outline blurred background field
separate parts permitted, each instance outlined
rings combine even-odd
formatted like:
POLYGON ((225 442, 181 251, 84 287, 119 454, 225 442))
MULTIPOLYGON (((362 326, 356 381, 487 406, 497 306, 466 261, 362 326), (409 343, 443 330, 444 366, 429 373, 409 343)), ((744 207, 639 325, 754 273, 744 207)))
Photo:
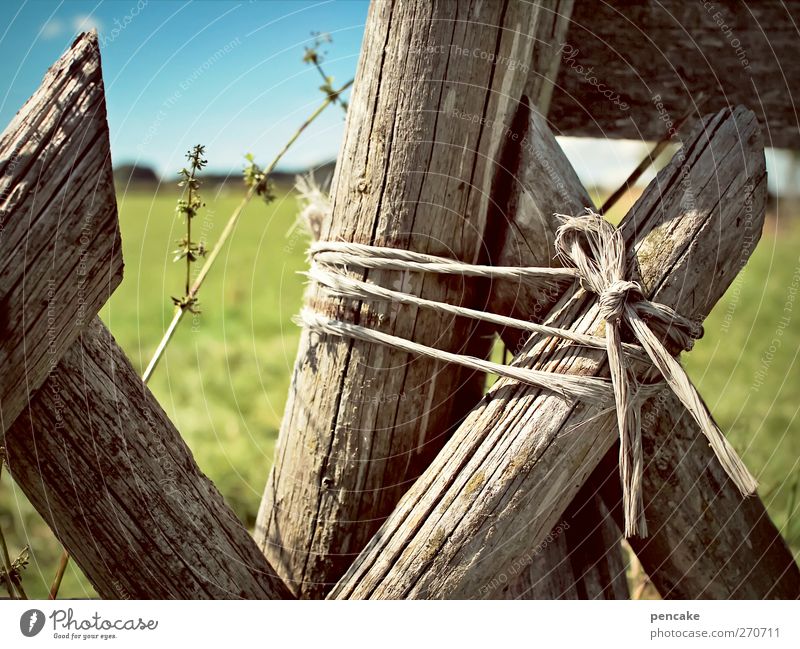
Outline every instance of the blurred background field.
MULTIPOLYGON (((190 446, 198 462, 249 528, 253 525, 272 457, 300 332, 291 321, 301 302, 306 240, 297 232, 290 234, 297 212, 296 194, 283 187, 272 205, 251 202, 200 295, 201 315, 182 324, 150 386, 190 446)), ((798 303, 785 310, 800 275, 800 225, 790 205, 773 206, 765 233, 749 265, 706 322, 706 334, 684 361, 720 424, 761 482, 760 493, 796 555, 800 552, 800 522, 797 515, 800 438, 797 434, 800 334, 798 303), (780 339, 778 354, 765 357, 774 339, 780 339)), ((183 265, 171 263, 175 240, 183 235, 183 226, 173 217, 177 189, 145 185, 126 191, 118 184, 126 278, 101 315, 138 370, 143 370, 173 312, 170 296, 181 293, 183 265)), ((29 543, 32 559, 23 582, 30 597, 45 597, 61 550, 50 531, 5 474, 0 485, 0 522, 14 554, 29 543)), ((207 208, 195 221, 195 228, 212 244, 241 196, 240 184, 231 181, 219 189, 204 189, 207 208)), ((60 592, 63 597, 96 596, 77 568, 71 563, 60 592)), ((618 217, 636 196, 625 196, 616 211, 618 217)))

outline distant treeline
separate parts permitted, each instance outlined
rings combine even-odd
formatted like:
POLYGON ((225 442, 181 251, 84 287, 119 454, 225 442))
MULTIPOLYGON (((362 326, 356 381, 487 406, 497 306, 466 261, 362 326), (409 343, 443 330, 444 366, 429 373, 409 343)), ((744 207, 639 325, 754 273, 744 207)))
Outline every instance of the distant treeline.
MULTIPOLYGON (((123 191, 127 188, 150 188, 154 189, 160 184, 174 187, 178 180, 177 174, 172 177, 159 177, 155 170, 147 165, 135 164, 121 164, 114 167, 114 180, 117 191, 123 191)), ((312 172, 319 185, 328 185, 332 177, 336 161, 330 161, 319 165, 302 170, 284 171, 275 171, 271 176, 272 181, 277 187, 288 189, 294 185, 296 176, 312 172)), ((207 186, 229 185, 233 188, 240 185, 243 187, 241 170, 236 170, 226 174, 210 172, 202 174, 203 183, 207 186)))

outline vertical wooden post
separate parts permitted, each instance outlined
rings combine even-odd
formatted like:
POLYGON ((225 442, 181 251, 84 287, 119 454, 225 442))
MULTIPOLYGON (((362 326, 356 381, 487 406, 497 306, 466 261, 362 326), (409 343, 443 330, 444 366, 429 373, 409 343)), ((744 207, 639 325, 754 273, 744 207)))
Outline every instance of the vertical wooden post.
MULTIPOLYGON (((516 130, 525 131, 524 144, 508 142, 508 161, 501 160, 497 186, 492 193, 496 208, 503 215, 494 222, 510 221, 504 244, 492 263, 502 266, 545 266, 554 263, 555 213, 580 214, 593 203, 545 123, 560 67, 562 45, 566 42, 574 6, 573 0, 561 0, 545 7, 537 28, 537 35, 526 92, 533 106, 526 125, 522 115, 518 116, 516 130)), ((535 599, 602 598, 624 599, 629 596, 619 527, 591 485, 587 485, 578 495, 551 534, 551 540, 530 551, 529 567, 518 566, 515 577, 497 592, 498 596, 535 599)), ((545 290, 521 283, 497 282, 493 288, 490 305, 492 310, 523 319, 542 320, 567 287, 557 285, 545 290)), ((502 330, 500 334, 507 348, 515 353, 521 349, 528 336, 518 331, 502 330)))
MULTIPOLYGON (((486 222, 494 163, 525 86, 542 9, 539 3, 512 2, 457 3, 414 0, 407 2, 376 2, 371 5, 343 144, 332 191, 333 217, 322 237, 412 249, 474 262, 491 258, 493 244, 486 222)), ((275 459, 259 515, 255 537, 268 558, 295 592, 305 597, 320 597, 334 584, 482 393, 483 376, 365 343, 303 334, 275 459)), ((364 303, 354 310, 339 301, 332 301, 311 289, 305 302, 321 312, 451 351, 481 355, 488 353, 488 339, 470 323, 403 307, 364 303)), ((481 282, 371 270, 368 278, 428 298, 481 307, 488 297, 481 282)))
MULTIPOLYGON (((554 213, 580 214, 593 203, 547 125, 543 116, 523 102, 511 128, 520 135, 519 142, 510 141, 501 155, 492 195, 494 200, 489 222, 505 225, 504 243, 493 261, 500 266, 546 266, 556 263, 554 242, 557 225, 554 213)), ((594 489, 588 487, 581 491, 565 514, 565 519, 555 525, 549 541, 531 549, 521 565, 499 569, 505 583, 493 595, 498 597, 539 599, 588 598, 628 598, 624 559, 621 553, 619 528, 594 489)), ((499 281, 493 283, 488 309, 524 320, 541 321, 568 287, 569 283, 552 285, 546 289, 521 282, 499 281)), ((515 353, 520 350, 529 336, 516 330, 505 329, 499 332, 508 349, 515 353)))

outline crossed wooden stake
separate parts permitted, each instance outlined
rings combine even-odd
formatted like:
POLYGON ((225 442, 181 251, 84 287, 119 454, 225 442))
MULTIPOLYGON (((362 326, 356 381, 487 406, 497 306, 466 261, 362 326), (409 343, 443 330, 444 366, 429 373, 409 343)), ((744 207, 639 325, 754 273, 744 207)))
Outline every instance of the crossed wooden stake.
MULTIPOLYGON (((502 380, 481 400, 482 377, 366 344, 303 335, 277 456, 253 540, 197 466, 178 433, 95 314, 120 281, 122 266, 97 39, 88 33, 58 61, 0 139, 3 212, 0 265, 3 337, 0 412, 12 475, 103 597, 162 598, 325 596, 352 597, 626 596, 614 514, 618 507, 613 415, 502 380)), ((556 69, 550 52, 564 21, 537 5, 484 3, 481 16, 441 16, 429 30, 413 30, 415 3, 372 5, 345 140, 334 186, 334 212, 324 236, 410 248, 485 263, 540 266, 552 262, 553 212, 577 212, 590 201, 546 126, 524 97, 544 112, 556 69), (415 54, 432 42, 468 50, 488 44, 508 58, 532 61, 542 74, 415 54), (464 19, 471 28, 453 31, 453 17, 464 19), (356 135, 369 124, 370 138, 356 135)), ((798 597, 799 570, 757 497, 743 499, 725 476, 691 420, 668 393, 645 408, 645 494, 651 537, 631 543, 662 595, 678 597, 798 597)), ((688 316, 703 319, 748 258, 762 227, 766 195, 763 149, 754 115, 739 107, 704 119, 679 154, 648 188, 621 225, 649 296, 688 316)), ((593 300, 584 294, 530 293, 518 286, 382 273, 368 274, 376 283, 402 282, 405 291, 595 332, 603 329, 593 300)), ((311 292, 306 300, 334 314, 457 352, 487 353, 486 330, 435 315, 372 304, 333 304, 311 292)), ((604 356, 551 341, 531 340, 514 361, 553 371, 603 374, 604 356)), ((468 8, 435 8, 433 12, 469 12, 468 8)))
POLYGON ((290 594, 214 486, 198 468, 188 447, 96 314, 122 279, 122 261, 98 41, 95 33, 80 36, 69 51, 48 71, 40 88, 22 108, 0 139, 4 169, 2 184, 4 226, 0 247, 3 335, 0 349, 3 371, 0 387, 4 440, 13 477, 103 598, 280 598, 290 594))

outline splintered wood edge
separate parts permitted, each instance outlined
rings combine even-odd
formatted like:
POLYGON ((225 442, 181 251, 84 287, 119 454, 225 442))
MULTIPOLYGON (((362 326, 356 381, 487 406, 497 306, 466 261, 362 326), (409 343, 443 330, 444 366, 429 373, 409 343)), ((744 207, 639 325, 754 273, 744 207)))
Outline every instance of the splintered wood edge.
POLYGON ((80 34, 68 51, 48 70, 41 84, 0 136, 0 206, 3 229, 0 252, 0 363, 5 369, 0 380, 0 402, 3 406, 3 428, 9 428, 30 398, 121 281, 123 267, 100 56, 96 32, 80 34))

